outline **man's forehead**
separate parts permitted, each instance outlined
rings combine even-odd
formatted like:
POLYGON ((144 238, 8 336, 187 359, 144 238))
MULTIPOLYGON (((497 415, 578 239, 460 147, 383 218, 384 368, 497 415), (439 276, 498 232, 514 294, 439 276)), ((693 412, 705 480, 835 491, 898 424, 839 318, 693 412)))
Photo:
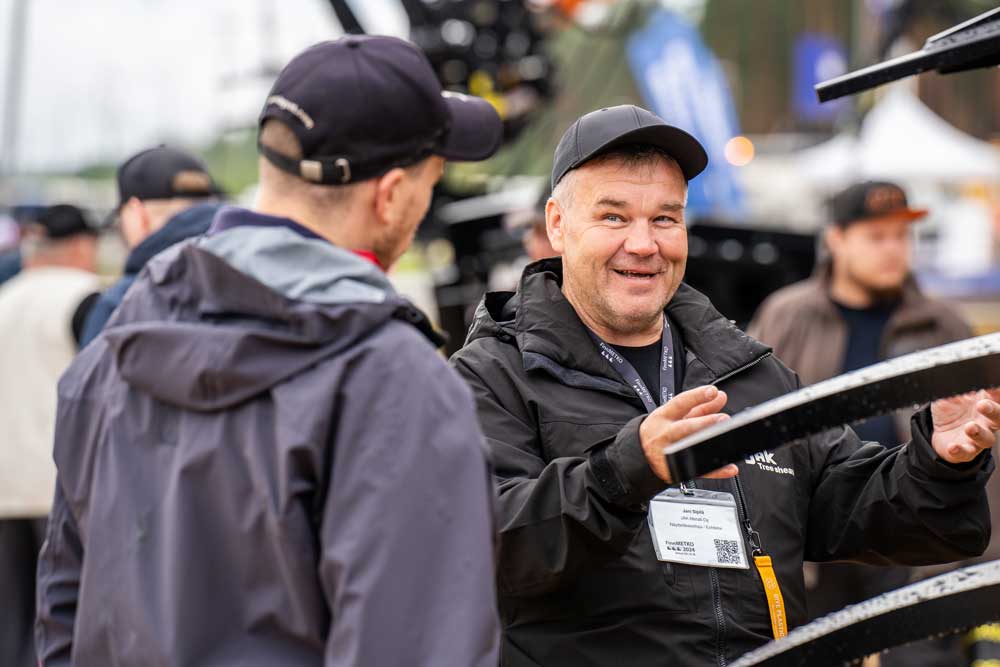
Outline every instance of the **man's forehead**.
POLYGON ((633 165, 610 161, 580 167, 574 175, 573 188, 577 194, 593 203, 609 199, 625 199, 627 194, 633 194, 641 189, 644 197, 653 196, 669 200, 673 200, 683 196, 686 191, 686 183, 677 166, 666 161, 633 165))

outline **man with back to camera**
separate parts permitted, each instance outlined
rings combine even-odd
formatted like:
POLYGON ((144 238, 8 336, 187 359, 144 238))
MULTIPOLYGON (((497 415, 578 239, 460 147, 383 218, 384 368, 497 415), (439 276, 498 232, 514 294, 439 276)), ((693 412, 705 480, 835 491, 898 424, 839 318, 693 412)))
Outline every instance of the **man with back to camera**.
POLYGON ((36 221, 28 225, 20 246, 23 269, 0 287, 0 470, 0 629, 0 666, 27 667, 37 665, 32 638, 35 613, 35 574, 47 516, 51 507, 56 474, 52 459, 52 441, 56 415, 55 387, 60 376, 76 354, 83 316, 100 285, 95 274, 97 234, 84 211, 70 204, 56 204, 41 211, 36 221))
POLYGON ((55 507, 39 569, 38 651, 43 665, 405 665, 491 667, 497 663, 498 635, 493 577, 492 491, 471 395, 434 350, 440 341, 423 315, 393 291, 381 267, 390 268, 410 244, 447 159, 476 160, 492 155, 501 141, 501 120, 485 101, 443 93, 428 61, 416 47, 395 38, 352 36, 310 47, 292 59, 279 75, 259 117, 260 187, 254 210, 224 208, 205 237, 175 246, 148 263, 103 332, 78 357, 60 384, 55 456, 59 471, 55 507))
POLYGON ((684 214, 688 182, 704 169, 708 159, 696 139, 636 106, 619 106, 586 114, 568 129, 556 149, 552 178, 554 189, 546 209, 548 233, 559 258, 528 265, 516 293, 487 294, 464 346, 451 361, 473 388, 499 491, 500 551, 497 580, 504 634, 501 663, 509 667, 574 665, 722 665, 805 621, 802 559, 921 563, 952 560, 982 551, 989 537, 989 513, 982 487, 994 466, 990 450, 1000 419, 997 391, 941 401, 915 415, 913 441, 895 450, 862 444, 850 428, 835 429, 802 445, 762 452, 678 489, 669 477, 663 454, 664 447, 733 413, 798 388, 798 379, 761 344, 739 331, 700 294, 682 283, 688 250, 684 214))
MULTIPOLYGON (((818 263, 813 277, 777 291, 764 301, 747 330, 751 336, 773 347, 775 354, 798 374, 804 384, 811 384, 901 355, 970 337, 973 331, 949 305, 924 295, 911 274, 912 223, 928 215, 926 210, 910 208, 903 188, 892 182, 868 181, 853 184, 836 194, 830 201, 831 223, 822 236, 826 254, 818 263)), ((855 564, 832 563, 807 567, 807 599, 810 618, 818 617, 909 583, 911 577, 910 568, 878 569, 855 564)), ((882 667, 956 664, 960 662, 958 642, 950 638, 895 648, 881 656, 882 667)), ((854 427, 860 438, 890 447, 909 440, 910 410, 891 415, 876 416, 854 427)))
POLYGON ((200 160, 181 150, 161 145, 138 152, 120 165, 117 172, 119 202, 112 213, 120 222, 122 236, 130 252, 126 260, 122 277, 102 294, 88 314, 81 339, 81 348, 93 340, 105 325, 144 265, 155 255, 182 240, 205 233, 219 207, 217 200, 221 192, 200 160))

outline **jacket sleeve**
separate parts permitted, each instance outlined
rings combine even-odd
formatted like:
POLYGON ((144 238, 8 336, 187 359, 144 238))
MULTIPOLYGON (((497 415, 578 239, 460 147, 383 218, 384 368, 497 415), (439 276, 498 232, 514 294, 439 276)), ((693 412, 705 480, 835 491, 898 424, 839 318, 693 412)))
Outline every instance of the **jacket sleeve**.
POLYGON ((326 667, 357 665, 412 665, 416 667, 495 667, 499 661, 499 626, 494 579, 494 540, 493 493, 482 439, 469 390, 427 343, 410 338, 383 346, 385 353, 370 353, 353 365, 343 382, 333 435, 330 481, 320 523, 320 582, 332 616, 324 658, 326 667))
POLYGON ((862 443, 850 428, 844 428, 822 439, 814 447, 814 484, 809 513, 806 559, 820 561, 844 559, 877 564, 921 565, 954 561, 981 554, 989 542, 991 529, 985 486, 994 466, 991 452, 986 452, 969 464, 953 465, 938 458, 930 443, 932 426, 929 407, 915 414, 911 423, 912 440, 908 443, 889 450, 876 443, 862 443))
POLYGON ((623 555, 646 523, 646 502, 667 486, 648 467, 637 433, 644 416, 635 418, 617 433, 582 455, 547 459, 539 445, 539 434, 515 388, 493 358, 471 360, 470 355, 459 353, 451 361, 472 389, 491 458, 499 499, 500 556, 498 570, 498 588, 504 595, 534 595, 554 590, 564 581, 575 579, 581 572, 623 555))
POLYGON ((53 504, 48 521, 46 538, 39 556, 37 590, 37 612, 35 628, 35 641, 39 664, 44 667, 70 666, 83 554, 83 550, 76 521, 63 495, 58 479, 53 504))

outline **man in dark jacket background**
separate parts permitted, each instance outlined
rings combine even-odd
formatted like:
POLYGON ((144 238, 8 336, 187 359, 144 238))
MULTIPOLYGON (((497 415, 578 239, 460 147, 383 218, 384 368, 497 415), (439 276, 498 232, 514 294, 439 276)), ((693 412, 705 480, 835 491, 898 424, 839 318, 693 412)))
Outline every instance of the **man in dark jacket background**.
POLYGON ((80 343, 82 348, 96 337, 119 304, 141 269, 153 256, 180 241, 206 232, 219 205, 216 200, 221 193, 202 162, 184 151, 161 145, 135 154, 119 166, 117 173, 119 202, 114 211, 119 220, 123 238, 130 251, 125 264, 122 277, 113 285, 104 291, 88 313, 80 343))
POLYGON ((446 159, 477 160, 494 153, 503 134, 500 119, 486 101, 443 93, 430 64, 416 47, 394 38, 353 36, 311 47, 294 58, 279 75, 259 117, 260 189, 254 211, 225 207, 206 236, 174 246, 149 262, 102 333, 82 351, 60 382, 55 452, 58 476, 53 514, 40 560, 37 646, 42 665, 211 665, 495 667, 498 657, 498 627, 495 603, 492 488, 470 391, 434 351, 440 341, 424 316, 394 292, 384 273, 406 250, 426 212, 446 159))
MULTIPOLYGON (((971 328, 950 305, 923 294, 912 274, 912 224, 926 216, 928 211, 910 207, 903 188, 892 182, 868 181, 853 184, 836 194, 830 201, 831 224, 822 232, 823 254, 812 277, 777 291, 764 301, 748 328, 749 335, 773 347, 774 353, 797 374, 806 385, 899 356, 972 336, 971 328)), ((910 568, 875 568, 845 563, 806 564, 809 616, 816 618, 911 582, 910 568)), ((962 664, 960 641, 952 637, 900 647, 880 656, 882 666, 931 667, 962 664)), ((892 415, 879 415, 853 427, 861 438, 890 447, 908 441, 911 409, 892 415)))
POLYGON ((708 162, 698 141, 644 110, 626 105, 586 114, 567 131, 556 150, 552 196, 546 208, 549 237, 562 258, 538 262, 526 268, 516 293, 487 294, 465 345, 451 360, 473 390, 492 457, 500 507, 500 559, 497 579, 504 632, 503 666, 670 665, 722 665, 806 620, 802 560, 854 559, 874 563, 926 563, 953 560, 983 551, 989 537, 989 513, 982 487, 994 467, 990 450, 1000 419, 996 392, 941 401, 914 416, 913 441, 895 450, 863 445, 851 428, 837 428, 804 444, 775 450, 763 441, 758 454, 672 492, 662 452, 672 442, 746 408, 796 389, 799 381, 766 347, 739 331, 700 294, 682 283, 688 250, 684 214, 688 183, 708 162), (773 607, 761 581, 772 578, 767 556, 784 597, 783 609, 773 607), (714 505, 708 525, 662 519, 666 510, 707 517, 705 506, 714 505), (697 541, 714 529, 726 537, 704 550, 697 541))

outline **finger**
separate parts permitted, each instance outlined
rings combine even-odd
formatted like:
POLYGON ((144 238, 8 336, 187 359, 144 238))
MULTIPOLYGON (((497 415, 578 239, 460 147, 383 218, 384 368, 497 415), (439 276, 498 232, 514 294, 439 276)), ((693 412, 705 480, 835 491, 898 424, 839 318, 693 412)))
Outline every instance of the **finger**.
POLYGON ((684 419, 703 416, 720 412, 725 405, 728 399, 727 394, 720 390, 714 399, 694 407, 683 417, 684 419))
POLYGON ((973 422, 968 422, 963 428, 959 437, 948 445, 946 449, 948 455, 946 459, 953 463, 969 462, 978 456, 982 450, 992 446, 993 441, 991 436, 987 445, 986 442, 986 430, 973 422))
POLYGON ((650 414, 673 421, 681 419, 693 409, 701 404, 713 401, 720 391, 714 386, 704 386, 683 392, 677 395, 665 404, 650 414))
POLYGON ((707 479, 724 479, 734 477, 739 474, 739 468, 734 464, 728 464, 728 465, 702 476, 707 479))
POLYGON ((993 431, 975 422, 970 422, 964 429, 964 433, 969 437, 971 445, 975 446, 978 450, 989 449, 995 444, 995 436, 993 431))
POLYGON ((986 399, 979 401, 976 405, 976 409, 977 415, 976 422, 985 428, 995 432, 1000 429, 1000 404, 991 400, 986 399))
POLYGON ((679 420, 670 424, 666 430, 666 434, 670 442, 676 442, 690 435, 713 425, 720 423, 729 419, 729 416, 724 414, 713 414, 695 418, 679 420))
POLYGON ((1000 387, 984 390, 983 394, 989 399, 995 402, 1000 403, 1000 387))

